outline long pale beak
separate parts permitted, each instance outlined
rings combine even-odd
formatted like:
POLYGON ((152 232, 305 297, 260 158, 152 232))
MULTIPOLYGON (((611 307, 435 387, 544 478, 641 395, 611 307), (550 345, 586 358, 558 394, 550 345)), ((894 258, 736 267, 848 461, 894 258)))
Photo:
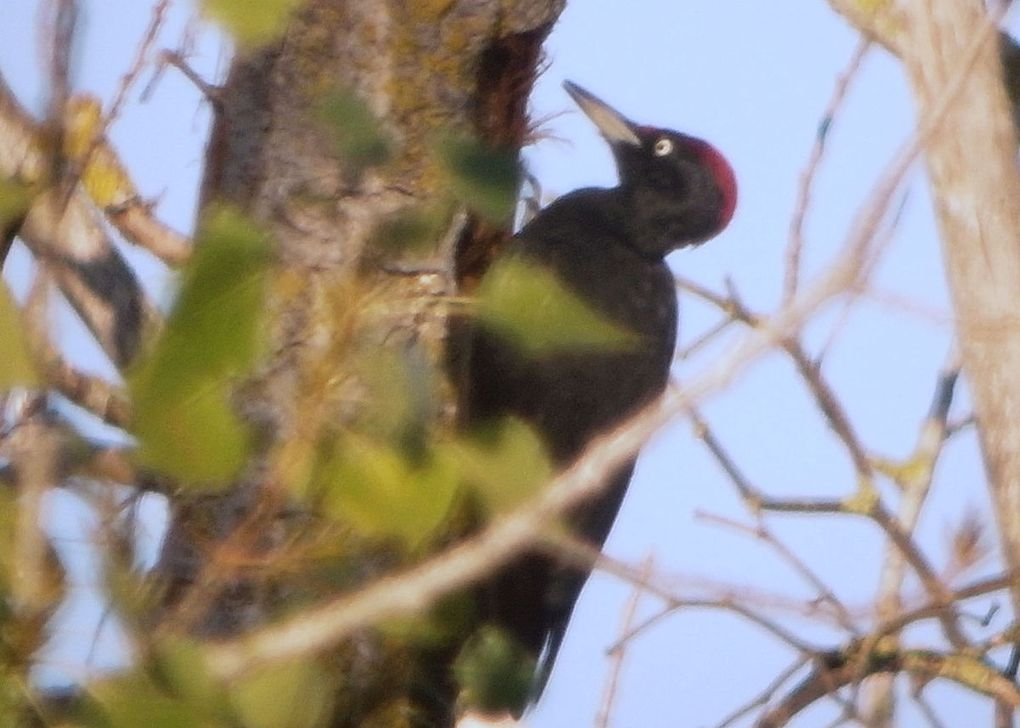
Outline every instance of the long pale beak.
POLYGON ((606 140, 612 145, 623 143, 635 146, 641 146, 641 141, 635 131, 634 125, 618 112, 592 94, 570 81, 564 81, 564 87, 581 109, 592 121, 606 140))

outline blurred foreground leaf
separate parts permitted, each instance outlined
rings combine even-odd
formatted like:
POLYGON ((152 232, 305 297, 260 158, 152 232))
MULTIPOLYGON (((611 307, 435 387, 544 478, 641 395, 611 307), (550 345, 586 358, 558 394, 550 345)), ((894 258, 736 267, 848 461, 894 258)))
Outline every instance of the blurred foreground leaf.
POLYGON ((365 167, 381 165, 390 158, 390 144, 381 124, 362 99, 350 91, 339 91, 329 95, 321 102, 320 115, 334 134, 334 141, 337 152, 343 161, 350 165, 357 171, 365 167))
POLYGON ((454 502, 460 480, 456 463, 442 452, 428 453, 413 459, 407 457, 401 450, 361 437, 350 435, 337 444, 322 466, 318 480, 324 496, 326 510, 335 518, 351 525, 366 535, 398 539, 410 549, 417 547, 444 523, 454 502))
POLYGON ((0 177, 0 233, 5 233, 14 226, 26 215, 32 202, 33 192, 31 187, 11 179, 0 177))
POLYGON ((509 510, 523 503, 551 479, 553 472, 544 445, 532 429, 522 421, 514 418, 506 418, 483 428, 469 437, 458 441, 449 446, 455 455, 467 482, 473 485, 489 510, 497 513, 509 510))
POLYGON ((80 181, 91 198, 101 209, 138 197, 138 192, 130 176, 109 146, 99 143, 105 130, 102 104, 96 97, 84 94, 73 97, 66 109, 64 123, 64 150, 69 160, 73 161, 80 168, 80 181))
POLYGON ((312 728, 325 724, 330 713, 332 689, 327 674, 313 660, 305 659, 261 668, 244 676, 231 685, 230 694, 231 701, 243 725, 247 728, 312 728))
POLYGON ((29 349, 19 312, 5 282, 0 281, 0 342, 2 342, 3 354, 0 358, 0 391, 19 386, 24 387, 32 387, 38 384, 39 380, 29 355, 29 349))
POLYGON ((435 147, 436 154, 448 177, 451 189, 455 197, 476 212, 496 223, 506 223, 512 215, 516 204, 519 179, 519 169, 516 154, 508 151, 495 150, 472 138, 449 135, 440 138, 435 147))
POLYGON ((239 46, 246 48, 258 47, 273 41, 284 32, 291 14, 301 5, 302 0, 202 0, 202 11, 210 19, 218 24, 235 39, 239 46))
POLYGON ((419 452, 425 447, 428 423, 439 405, 435 400, 436 380, 425 351, 417 343, 400 348, 372 348, 358 357, 355 366, 358 379, 365 389, 365 400, 371 405, 366 407, 358 426, 359 430, 370 433, 374 437, 405 449, 408 453, 419 452))
POLYGON ((142 670, 138 669, 101 680, 89 687, 90 698, 95 702, 95 714, 85 721, 85 725, 96 725, 112 728, 194 728, 201 726, 205 728, 227 728, 227 723, 210 719, 201 708, 164 693, 142 670))
POLYGON ((420 205, 416 207, 399 211, 386 219, 378 226, 370 241, 377 251, 400 254, 404 253, 425 252, 431 249, 444 232, 449 219, 449 205, 438 205, 430 206, 420 205))
POLYGON ((220 683, 215 679, 207 668, 201 645, 197 642, 183 637, 171 637, 160 640, 153 648, 153 655, 159 676, 173 694, 189 704, 200 705, 212 716, 217 717, 225 723, 229 722, 230 709, 229 703, 220 683))
POLYGON ((228 398, 237 377, 249 372, 261 347, 259 334, 269 256, 266 237, 239 214, 224 208, 210 214, 200 230, 194 255, 184 275, 180 294, 162 335, 151 355, 128 376, 135 407, 135 435, 140 439, 139 456, 144 463, 187 482, 222 485, 235 474, 244 460, 248 434, 246 426, 234 415, 228 398))
POLYGON ((526 357, 588 349, 625 349, 638 345, 639 337, 614 323, 588 305, 565 286, 557 276, 544 267, 527 261, 519 256, 510 256, 497 261, 485 276, 477 294, 478 317, 481 323, 508 338, 526 357))
POLYGON ((465 645, 454 664, 454 673, 461 690, 461 698, 465 704, 485 712, 494 713, 505 710, 518 711, 526 704, 534 677, 535 661, 525 650, 503 631, 492 627, 482 627, 465 645))

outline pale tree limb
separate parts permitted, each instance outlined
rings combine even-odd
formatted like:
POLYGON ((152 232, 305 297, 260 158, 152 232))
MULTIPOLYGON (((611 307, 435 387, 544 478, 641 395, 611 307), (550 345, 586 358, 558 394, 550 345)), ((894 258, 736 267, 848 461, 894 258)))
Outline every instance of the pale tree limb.
MULTIPOLYGON (((1017 141, 1002 77, 996 22, 1004 6, 990 17, 980 0, 908 0, 902 4, 905 20, 902 56, 922 116, 935 106, 961 65, 971 65, 967 84, 960 90, 958 100, 947 109, 942 124, 927 141, 926 156, 956 320, 964 373, 968 376, 985 464, 1008 567, 1020 567, 1020 430, 1016 426, 1020 405, 1020 251, 1020 181, 1015 156, 1017 141)), ((1012 591, 1014 611, 1020 609, 1019 584, 1012 591)))

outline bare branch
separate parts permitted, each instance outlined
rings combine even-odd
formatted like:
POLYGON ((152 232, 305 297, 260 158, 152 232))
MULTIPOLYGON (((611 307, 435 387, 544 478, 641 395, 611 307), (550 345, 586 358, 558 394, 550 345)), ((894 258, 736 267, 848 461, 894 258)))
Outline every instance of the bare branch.
POLYGON ((810 662, 811 658, 806 655, 801 655, 798 659, 776 676, 756 697, 737 709, 717 724, 715 728, 726 728, 737 723, 740 719, 759 708, 766 706, 783 685, 805 666, 810 662))
MULTIPOLYGON (((837 396, 823 376, 817 364, 809 357, 796 337, 790 336, 779 343, 791 358, 832 428, 846 448, 849 456, 860 478, 870 478, 872 471, 872 465, 850 421, 837 396)), ((681 287, 715 305, 734 319, 754 328, 761 324, 761 317, 747 308, 734 291, 723 297, 692 281, 685 279, 677 279, 681 287)))
POLYGON ((824 155, 829 132, 845 99, 851 83, 856 75, 871 44, 869 39, 863 37, 858 43, 845 70, 839 75, 831 98, 819 123, 816 138, 806 167, 802 173, 799 182, 794 212, 791 219, 788 242, 785 256, 786 266, 784 285, 783 300, 789 300, 796 292, 800 278, 801 254, 804 246, 803 225, 810 203, 814 180, 824 155))
POLYGON ((118 205, 111 205, 105 209, 106 217, 128 241, 147 250, 171 267, 182 267, 191 256, 192 244, 190 239, 169 227, 155 217, 153 213, 153 206, 144 202, 136 196, 118 205))
POLYGON ((818 592, 817 601, 829 604, 832 608, 839 625, 850 633, 856 636, 856 626, 847 608, 831 589, 799 556, 773 534, 759 513, 756 526, 749 526, 741 523, 702 512, 695 514, 702 518, 736 530, 763 541, 769 546, 803 579, 818 592))
MULTIPOLYGON (((619 682, 626 654, 627 642, 621 640, 610 653, 611 661, 610 673, 603 692, 603 700, 596 717, 595 724, 597 728, 610 728, 614 704, 619 686, 619 682)), ((624 609, 621 625, 621 633, 625 634, 630 631, 642 593, 642 587, 635 585, 630 598, 624 609)), ((648 555, 640 568, 640 573, 643 580, 647 581, 654 567, 654 559, 648 555)))
POLYGON ((912 567, 931 596, 943 602, 947 607, 941 618, 947 637, 956 647, 961 648, 968 644, 960 629, 952 612, 947 588, 910 537, 889 514, 874 491, 862 484, 860 493, 847 500, 789 500, 768 498, 747 481, 708 428, 701 426, 700 436, 735 485, 749 507, 756 513, 761 510, 792 513, 808 513, 857 514, 867 516, 883 529, 889 539, 912 567))
MULTIPOLYGON (((118 365, 125 365, 137 350, 140 341, 158 328, 161 317, 156 308, 141 290, 134 275, 112 244, 87 199, 76 191, 65 198, 52 188, 37 195, 18 234, 40 262, 52 270, 56 282, 105 352, 118 365)), ((47 182, 46 157, 41 131, 18 103, 0 75, 0 175, 43 187, 47 182)))
POLYGON ((184 54, 178 51, 165 50, 161 55, 160 59, 161 63, 177 69, 199 90, 206 99, 216 104, 220 96, 220 88, 206 81, 188 64, 184 54))
POLYGON ((135 57, 129 68, 122 76, 115 96, 106 115, 102 129, 103 134, 118 116, 130 90, 143 70, 159 32, 165 22, 167 12, 173 0, 158 0, 152 10, 148 26, 137 47, 135 57))
POLYGON ((948 679, 974 691, 1002 701, 1014 707, 1020 706, 1020 690, 1012 681, 998 673, 993 667, 975 658, 959 654, 944 654, 932 651, 918 650, 863 652, 859 643, 843 650, 818 655, 818 666, 756 724, 757 728, 778 728, 787 724, 792 717, 819 699, 827 696, 868 676, 885 672, 905 672, 924 682, 938 678, 948 679))

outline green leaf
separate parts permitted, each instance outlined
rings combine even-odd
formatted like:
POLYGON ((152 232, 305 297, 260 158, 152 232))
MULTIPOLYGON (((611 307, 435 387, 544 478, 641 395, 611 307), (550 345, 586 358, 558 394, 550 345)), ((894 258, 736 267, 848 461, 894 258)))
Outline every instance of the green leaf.
POLYGON ((206 487, 232 478, 245 459, 248 428, 234 416, 229 397, 236 379, 250 370, 261 348, 261 318, 269 257, 266 237, 236 212, 223 208, 210 214, 198 236, 195 253, 184 274, 180 294, 163 333, 150 356, 129 374, 129 385, 135 407, 134 433, 140 440, 138 455, 142 462, 187 482, 200 482, 206 487))
POLYGON ((158 642, 153 646, 153 658, 163 683, 176 695, 196 706, 201 706, 211 713, 217 713, 225 718, 228 713, 222 687, 208 670, 200 643, 185 637, 169 637, 158 642))
POLYGON ((32 202, 33 192, 31 187, 8 178, 0 178, 0 233, 6 231, 24 217, 32 202))
POLYGON ((325 724, 330 714, 331 702, 330 682, 325 671, 312 660, 305 659, 256 669, 231 685, 230 698, 242 725, 248 728, 313 728, 325 724))
POLYGON ((449 205, 436 205, 419 207, 399 211, 385 219, 374 232, 371 239, 371 244, 376 250, 393 254, 424 252, 431 249, 444 232, 449 219, 449 205))
POLYGON ((141 440, 138 452, 139 461, 180 479, 182 483, 196 485, 205 490, 222 489, 238 471, 246 458, 248 439, 247 428, 236 418, 229 404, 229 392, 227 387, 218 388, 213 385, 209 389, 192 391, 173 401, 138 400, 144 404, 136 413, 134 433, 141 440))
POLYGON ((374 347, 356 358, 354 368, 357 379, 364 388, 367 405, 358 422, 358 429, 378 439, 419 452, 426 438, 429 420, 439 405, 435 400, 437 384, 435 375, 421 345, 413 344, 399 349, 374 347))
POLYGON ((318 480, 327 513, 338 520, 349 524, 366 535, 398 539, 411 550, 420 545, 446 521, 457 493, 460 479, 456 461, 439 451, 412 460, 399 450, 363 437, 349 435, 335 447, 322 466, 318 480))
POLYGON ((5 283, 0 280, 0 342, 3 342, 3 356, 0 356, 0 391, 15 387, 33 387, 38 385, 39 380, 29 355, 28 341, 23 329, 18 309, 5 283))
POLYGON ((535 661, 522 646, 501 630, 490 626, 481 628, 465 645, 454 664, 454 674, 461 689, 461 699, 468 705, 485 712, 493 713, 507 710, 518 712, 526 703, 535 675, 535 661))
POLYGON ((333 132, 335 148, 341 159, 358 171, 366 167, 382 165, 390 158, 391 146, 388 136, 384 133, 382 124, 369 109, 363 100, 351 91, 338 91, 327 96, 321 103, 319 111, 321 117, 333 132))
POLYGON ((477 314, 481 323, 509 339, 526 356, 532 357, 587 349, 614 350, 631 348, 638 345, 640 337, 609 320, 568 289, 551 271, 518 255, 499 259, 490 269, 483 280, 477 295, 477 314))
POLYGON ((235 39, 239 46, 248 49, 270 43, 283 33, 291 15, 301 4, 303 0, 202 0, 202 11, 209 18, 218 24, 235 39))
POLYGON ((173 694, 189 704, 201 707, 203 712, 219 716, 225 722, 231 711, 221 685, 208 669, 201 645, 196 641, 182 637, 173 636, 159 640, 153 647, 153 658, 161 681, 173 694))
POLYGON ((103 725, 109 728, 136 728, 141 725, 150 728, 213 728, 224 724, 210 721, 193 707, 163 692, 139 669, 103 680, 90 686, 90 695, 97 705, 103 721, 95 720, 89 721, 89 725, 103 725))
POLYGON ((440 163, 447 174, 451 190, 456 198, 478 213, 501 225, 511 218, 516 203, 519 180, 519 167, 516 153, 494 149, 473 138, 446 134, 437 141, 434 148, 440 163))
POLYGON ((459 464, 465 480, 473 486, 488 508, 494 512, 503 512, 518 506, 532 496, 551 479, 553 472, 545 447, 535 432, 523 421, 513 418, 505 418, 447 446, 459 464))
POLYGON ((14 493, 15 488, 1 488, 0 493, 0 623, 2 623, 8 596, 13 584, 18 577, 17 551, 15 547, 15 539, 17 532, 17 522, 19 511, 19 505, 14 493))

